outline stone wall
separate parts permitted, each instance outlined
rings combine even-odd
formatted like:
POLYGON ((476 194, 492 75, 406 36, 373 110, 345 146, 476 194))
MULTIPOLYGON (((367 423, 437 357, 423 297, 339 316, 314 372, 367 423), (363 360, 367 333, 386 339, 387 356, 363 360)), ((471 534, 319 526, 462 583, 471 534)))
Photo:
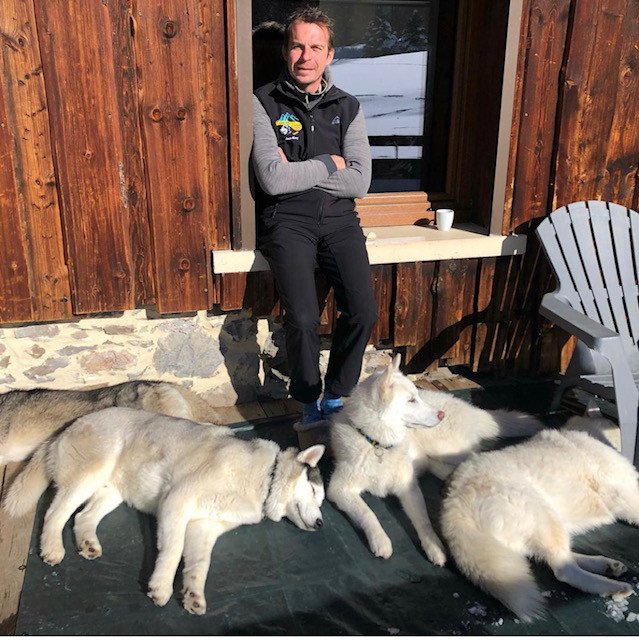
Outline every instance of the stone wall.
MULTIPOLYGON (((61 388, 82 388, 109 385, 135 379, 165 380, 179 383, 202 395, 212 406, 228 406, 256 400, 286 399, 288 378, 283 328, 279 319, 254 319, 246 311, 210 316, 205 310, 191 316, 151 318, 145 310, 134 310, 102 317, 89 317, 74 321, 0 328, 0 392, 38 387, 61 388)), ((379 351, 369 347, 364 360, 363 374, 367 374, 390 361, 390 351, 379 351)), ((325 373, 330 343, 323 339, 320 367, 325 373)))

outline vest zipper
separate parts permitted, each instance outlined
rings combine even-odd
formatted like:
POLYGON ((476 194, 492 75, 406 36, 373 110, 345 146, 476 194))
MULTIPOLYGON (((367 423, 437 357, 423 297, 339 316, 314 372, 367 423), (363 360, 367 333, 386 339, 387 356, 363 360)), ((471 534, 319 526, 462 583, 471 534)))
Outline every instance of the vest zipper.
POLYGON ((314 116, 312 112, 309 112, 310 122, 310 128, 311 136, 309 136, 309 150, 308 157, 312 159, 315 155, 315 148, 314 133, 315 129, 314 120, 314 116))

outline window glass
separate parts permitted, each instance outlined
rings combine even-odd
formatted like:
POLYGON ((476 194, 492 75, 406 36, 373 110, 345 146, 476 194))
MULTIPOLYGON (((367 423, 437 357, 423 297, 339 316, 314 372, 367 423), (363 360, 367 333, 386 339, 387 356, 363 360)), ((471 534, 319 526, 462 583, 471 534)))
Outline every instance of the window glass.
MULTIPOLYGON (((438 0, 321 0, 315 3, 335 20, 335 55, 331 68, 335 84, 359 98, 365 116, 373 160, 373 177, 370 192, 412 191, 425 189, 431 132, 432 108, 438 0)), ((274 44, 273 25, 267 26, 270 21, 284 22, 289 13, 309 2, 292 0, 253 0, 255 84, 262 84, 274 79, 282 68, 278 46, 274 44)))

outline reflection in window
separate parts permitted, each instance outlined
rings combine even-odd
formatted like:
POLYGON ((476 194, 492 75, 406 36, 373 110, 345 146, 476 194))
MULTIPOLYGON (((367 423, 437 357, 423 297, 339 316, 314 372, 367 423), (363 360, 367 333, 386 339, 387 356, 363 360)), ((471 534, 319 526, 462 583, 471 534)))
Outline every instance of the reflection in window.
MULTIPOLYGON (((428 146, 430 135, 438 0, 321 0, 316 4, 335 20, 335 55, 331 68, 335 84, 359 98, 365 116, 373 160, 373 179, 370 192, 425 190, 424 178, 427 174, 428 146)), ((307 1, 281 0, 253 0, 253 23, 255 27, 269 21, 284 22, 289 13, 297 7, 307 5, 307 1)), ((262 27, 254 36, 254 64, 262 64, 265 58, 257 53, 263 46, 259 36, 262 27)), ((262 84, 273 79, 261 71, 256 83, 262 84)), ((276 77, 281 67, 277 60, 273 73, 276 77)))

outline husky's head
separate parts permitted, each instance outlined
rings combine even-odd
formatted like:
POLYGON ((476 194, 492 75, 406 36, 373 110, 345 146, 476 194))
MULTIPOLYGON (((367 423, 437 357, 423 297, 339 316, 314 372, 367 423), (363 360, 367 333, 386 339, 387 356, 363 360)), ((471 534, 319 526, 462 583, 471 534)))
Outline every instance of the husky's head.
POLYGON ((399 367, 401 358, 399 353, 386 368, 373 374, 360 384, 353 395, 357 397, 354 406, 349 407, 354 415, 350 416, 354 423, 364 428, 367 434, 381 442, 402 440, 402 431, 407 428, 421 429, 436 426, 444 417, 444 412, 424 401, 412 381, 400 372, 399 367), (369 424, 363 425, 358 418, 357 405, 364 403, 367 407, 359 414, 369 424))
POLYGON ((290 448, 280 454, 278 462, 278 469, 273 480, 273 488, 271 498, 267 506, 267 514, 270 519, 278 521, 285 516, 301 529, 308 531, 316 530, 322 527, 323 523, 321 508, 325 495, 322 477, 317 465, 325 451, 325 445, 318 444, 310 447, 300 452, 294 448, 290 448))

